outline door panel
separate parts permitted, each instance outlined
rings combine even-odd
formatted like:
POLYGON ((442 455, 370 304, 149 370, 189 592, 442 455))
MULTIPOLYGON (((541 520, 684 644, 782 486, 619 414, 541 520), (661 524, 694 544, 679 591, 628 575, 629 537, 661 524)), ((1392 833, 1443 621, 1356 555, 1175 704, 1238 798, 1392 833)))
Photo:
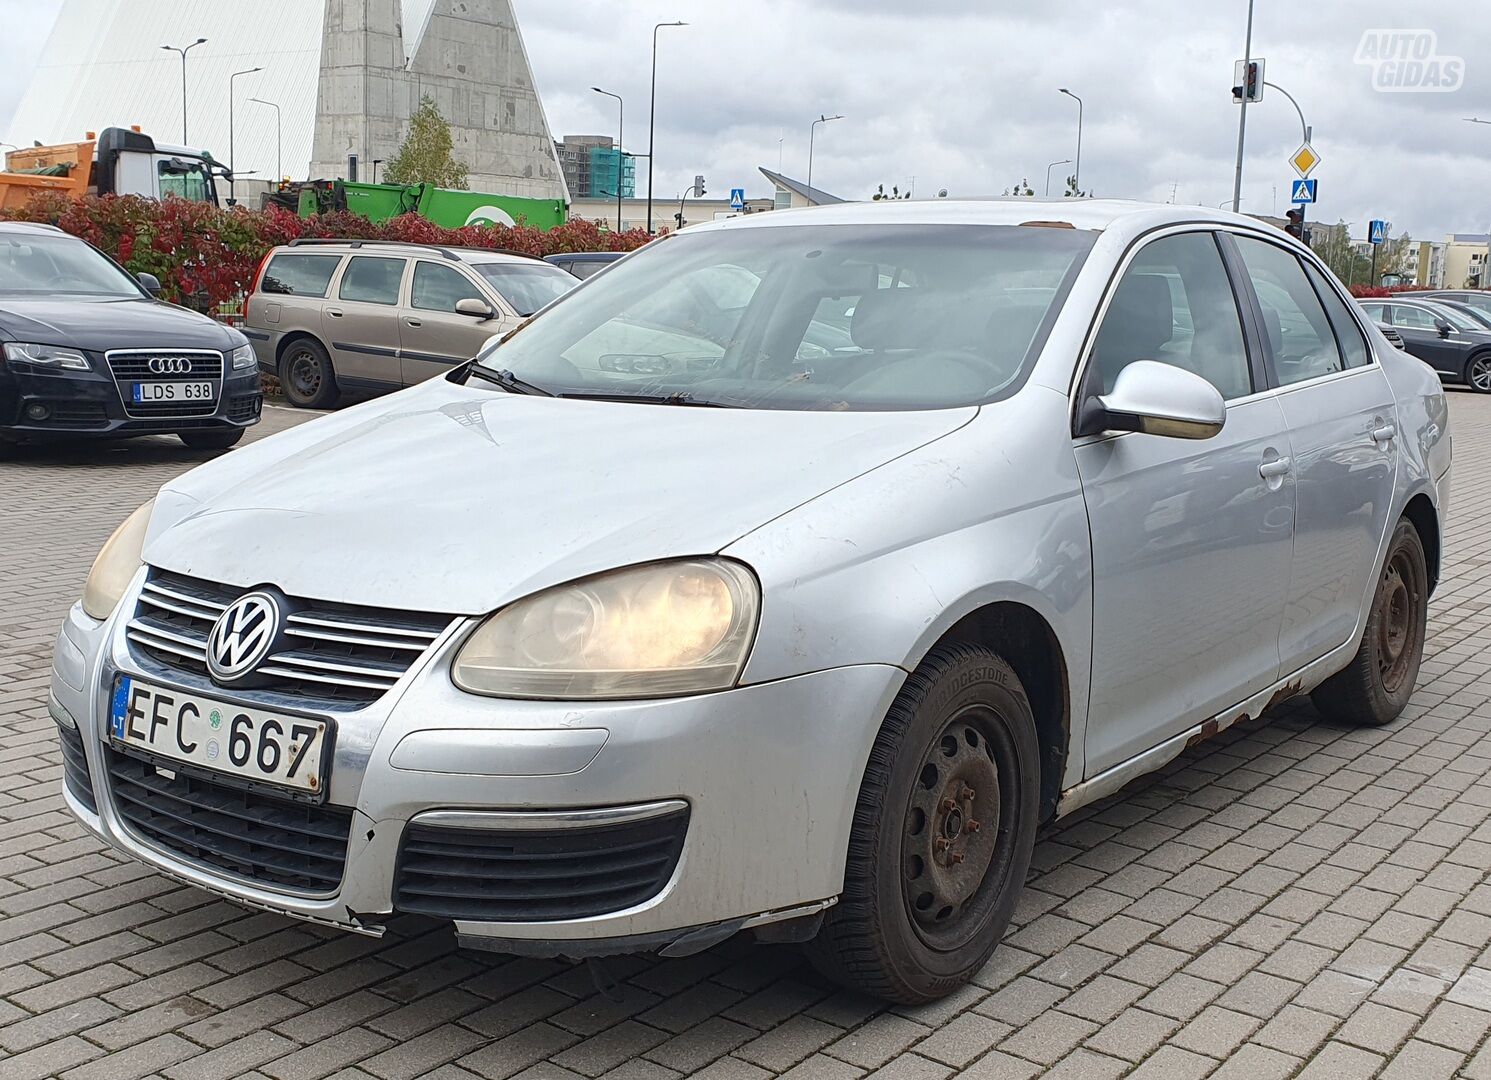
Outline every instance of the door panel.
POLYGON ((1463 351, 1455 340, 1442 337, 1434 323, 1432 315, 1420 309, 1399 305, 1389 305, 1393 324, 1403 338, 1408 352, 1426 362, 1443 374, 1458 376, 1462 375, 1463 351))
POLYGON ((323 306, 323 330, 339 380, 356 385, 394 389, 401 385, 399 353, 401 343, 398 305, 407 259, 358 255, 348 259, 332 297, 323 306))
POLYGON ((445 373, 474 356, 489 337, 511 328, 512 323, 503 320, 499 309, 478 287, 454 267, 429 260, 418 260, 411 273, 409 296, 401 311, 401 369, 403 384, 408 386, 445 373), (454 312, 456 303, 465 298, 479 299, 493 308, 494 317, 487 321, 454 312))
POLYGON ((1289 579, 1295 484, 1288 472, 1265 480, 1259 469, 1291 456, 1280 405, 1271 395, 1230 405, 1222 432, 1210 440, 1186 440, 1131 434, 1075 447, 1091 526, 1094 564, 1094 636, 1091 710, 1087 737, 1088 775, 1127 759, 1269 686, 1279 675, 1278 637, 1289 579))

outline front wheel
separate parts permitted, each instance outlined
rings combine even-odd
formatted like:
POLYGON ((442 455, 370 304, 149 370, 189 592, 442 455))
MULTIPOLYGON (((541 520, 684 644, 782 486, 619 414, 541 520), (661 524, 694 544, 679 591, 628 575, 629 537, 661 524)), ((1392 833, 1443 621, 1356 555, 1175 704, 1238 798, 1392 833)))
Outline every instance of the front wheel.
POLYGON ((833 979, 882 998, 913 1005, 943 997, 968 982, 989 959, 1006 929, 1030 863, 1037 823, 1040 770, 1034 716, 1018 677, 1004 660, 984 647, 947 643, 934 649, 907 681, 889 711, 872 750, 859 795, 850 839, 844 890, 808 951, 816 967, 833 979))
POLYGON ((1408 520, 1400 520, 1395 528, 1359 647, 1349 666, 1314 689, 1310 697, 1320 711, 1335 720, 1377 727, 1392 721, 1402 712, 1412 694, 1421 662, 1426 633, 1428 574, 1423 547, 1415 527, 1408 520))
POLYGON ((1474 390, 1479 393, 1491 393, 1491 352, 1474 355, 1467 364, 1465 375, 1465 381, 1474 390))
POLYGON ((229 430, 216 430, 180 432, 177 437, 187 448, 195 450, 226 450, 236 445, 243 438, 244 428, 229 430))
POLYGON ((316 341, 306 337, 293 342, 288 346, 280 360, 279 377, 282 389, 288 401, 295 407, 319 409, 328 408, 335 402, 338 392, 332 362, 324 347, 316 341))

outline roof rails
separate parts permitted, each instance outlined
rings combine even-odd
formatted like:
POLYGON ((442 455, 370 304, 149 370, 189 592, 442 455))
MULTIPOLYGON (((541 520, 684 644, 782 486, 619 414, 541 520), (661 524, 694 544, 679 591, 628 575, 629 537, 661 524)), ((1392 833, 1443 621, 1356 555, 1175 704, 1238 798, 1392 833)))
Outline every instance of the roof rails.
POLYGON ((439 245, 408 241, 323 238, 311 238, 303 237, 290 240, 288 246, 302 246, 333 245, 360 248, 365 246, 384 247, 415 248, 437 252, 445 258, 454 261, 461 261, 457 251, 499 254, 543 261, 542 256, 505 248, 467 247, 454 249, 439 245))
POLYGON ((448 260, 459 261, 459 256, 451 249, 437 245, 400 241, 323 238, 302 238, 291 239, 288 246, 305 246, 332 245, 359 248, 366 246, 381 247, 409 247, 435 251, 448 260))

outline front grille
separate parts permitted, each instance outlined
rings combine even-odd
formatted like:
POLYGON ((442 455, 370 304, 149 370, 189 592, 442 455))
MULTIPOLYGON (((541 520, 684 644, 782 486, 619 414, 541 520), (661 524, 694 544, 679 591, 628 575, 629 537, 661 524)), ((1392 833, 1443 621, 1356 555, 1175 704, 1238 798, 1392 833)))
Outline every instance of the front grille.
POLYGON ((234 396, 229 399, 227 410, 227 419, 241 423, 250 421, 259 416, 262 408, 262 396, 258 394, 234 396))
POLYGON ((108 422, 106 407, 102 402, 80 401, 58 401, 49 404, 50 410, 50 421, 54 426, 75 427, 103 426, 108 422))
POLYGON ((97 807, 81 734, 77 729, 59 725, 59 737, 63 766, 64 783, 73 796, 91 812, 97 814, 97 807))
POLYGON ((400 911, 450 919, 498 921, 548 921, 595 916, 622 910, 650 899, 664 889, 678 861, 687 827, 688 810, 639 822, 604 827, 543 830, 499 830, 451 828, 410 824, 402 837, 395 878, 394 907, 400 911))
MULTIPOLYGON (((376 700, 394 684, 448 627, 450 616, 394 611, 325 602, 292 599, 285 634, 291 646, 272 653, 258 666, 257 673, 268 678, 265 690, 294 699, 294 705, 355 707, 376 700)), ((227 605, 249 590, 153 569, 143 588, 135 614, 127 628, 127 637, 140 652, 166 667, 207 677, 206 642, 212 625, 227 605)))
POLYGON ((215 411, 222 384, 224 361, 222 353, 208 350, 157 350, 116 350, 106 354, 108 365, 117 385, 126 414, 134 418, 162 418, 212 415, 215 411), (204 400, 134 402, 130 385, 135 382, 198 382, 206 380, 213 384, 212 398, 204 400), (173 370, 159 372, 150 370, 152 361, 163 362, 173 370))
POLYGON ((182 772, 162 772, 147 760, 111 749, 107 752, 110 788, 117 813, 142 839, 164 850, 251 882, 319 894, 335 891, 342 878, 352 817, 352 809, 282 799, 202 779, 182 772))

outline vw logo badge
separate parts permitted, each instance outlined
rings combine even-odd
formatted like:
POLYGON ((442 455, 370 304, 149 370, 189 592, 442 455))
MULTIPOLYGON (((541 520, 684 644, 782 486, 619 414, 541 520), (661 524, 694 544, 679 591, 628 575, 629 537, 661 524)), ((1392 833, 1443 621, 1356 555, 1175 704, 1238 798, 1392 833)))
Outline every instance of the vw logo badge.
POLYGON ((210 675, 218 683, 236 682, 251 674, 265 658, 279 636, 284 615, 278 600, 269 592, 257 591, 243 595, 229 605, 216 620, 208 636, 206 648, 206 660, 210 675))
POLYGON ((151 357, 148 361, 148 368, 151 373, 160 375, 167 374, 189 374, 192 368, 192 361, 186 357, 151 357))

